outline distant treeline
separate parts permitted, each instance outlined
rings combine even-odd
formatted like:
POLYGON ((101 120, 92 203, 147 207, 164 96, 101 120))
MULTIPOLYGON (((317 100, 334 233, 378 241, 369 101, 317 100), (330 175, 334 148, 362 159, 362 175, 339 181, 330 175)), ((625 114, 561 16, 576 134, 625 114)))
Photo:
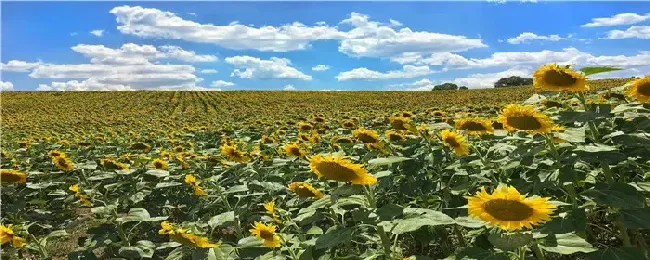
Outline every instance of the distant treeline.
MULTIPOLYGON (((506 78, 502 78, 494 83, 494 88, 498 88, 511 87, 531 85, 533 84, 533 78, 524 78, 517 76, 513 76, 506 78)), ((439 85, 435 85, 432 91, 445 90, 466 90, 469 89, 465 86, 459 86, 453 83, 444 83, 439 85)))

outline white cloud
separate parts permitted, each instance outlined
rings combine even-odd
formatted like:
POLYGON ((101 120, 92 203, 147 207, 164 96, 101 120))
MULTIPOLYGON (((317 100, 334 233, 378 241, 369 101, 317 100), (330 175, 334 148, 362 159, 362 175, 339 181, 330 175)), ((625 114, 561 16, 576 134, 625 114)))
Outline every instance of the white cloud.
POLYGON ((422 66, 404 65, 402 70, 394 70, 386 72, 380 72, 374 71, 364 67, 352 69, 352 70, 339 73, 337 77, 336 76, 337 80, 342 81, 354 79, 384 79, 407 78, 412 78, 427 75, 435 72, 429 69, 429 66, 422 66))
POLYGON ((312 76, 304 74, 297 69, 291 66, 290 60, 283 58, 272 57, 268 60, 263 60, 255 57, 247 56, 236 56, 232 57, 226 57, 225 62, 232 65, 236 68, 231 75, 242 78, 255 78, 259 79, 272 78, 290 78, 306 80, 311 80, 312 76))
POLYGON ((389 85, 389 90, 395 90, 416 91, 428 91, 432 90, 435 85, 437 85, 436 81, 428 79, 423 79, 410 83, 405 83, 389 85))
POLYGON ((160 50, 151 45, 139 45, 132 43, 123 44, 119 49, 108 48, 103 45, 92 45, 80 44, 72 47, 71 49, 76 52, 81 53, 85 56, 91 59, 91 63, 100 64, 147 64, 156 59, 175 59, 188 62, 212 62, 217 60, 217 57, 212 55, 199 55, 192 51, 186 51, 179 47, 166 45, 160 47, 160 50))
POLYGON ((633 38, 646 39, 650 39, 650 26, 632 26, 627 29, 623 31, 624 30, 612 30, 608 32, 607 39, 618 39, 633 38))
POLYGON ((91 34, 97 37, 102 37, 104 33, 104 30, 92 30, 94 31, 90 31, 90 35, 91 34))
POLYGON ((12 83, 7 81, 0 81, 0 90, 5 91, 9 90, 13 90, 13 86, 14 87, 12 83))
POLYGON ((234 86, 236 84, 231 82, 220 80, 216 80, 218 81, 213 81, 210 86, 213 87, 217 88, 226 87, 234 86))
POLYGON ((72 32, 71 34, 70 32, 70 36, 76 36, 79 34, 76 32, 72 32))
POLYGON ((390 25, 394 26, 395 27, 400 27, 404 25, 400 22, 396 20, 390 19, 389 18, 390 25))
POLYGON ((538 35, 534 33, 530 32, 523 32, 518 36, 514 38, 507 39, 507 42, 511 44, 519 44, 524 43, 530 41, 536 40, 557 41, 562 40, 563 38, 556 34, 547 36, 538 35))
POLYGON ((312 66, 312 71, 325 71, 330 69, 331 68, 327 65, 318 65, 313 67, 312 66))
POLYGON ((307 49, 313 41, 322 40, 340 40, 339 51, 352 56, 377 57, 391 57, 407 51, 422 53, 447 52, 463 51, 474 48, 486 47, 480 39, 470 39, 460 36, 421 31, 413 31, 408 28, 403 28, 397 31, 390 26, 397 27, 400 23, 394 20, 388 26, 378 22, 370 21, 368 16, 358 13, 351 13, 349 18, 343 20, 340 24, 349 25, 353 28, 348 31, 341 31, 338 27, 329 26, 325 23, 318 23, 314 26, 308 26, 298 22, 277 26, 269 26, 257 27, 247 26, 234 22, 227 25, 221 25, 203 24, 184 19, 171 12, 167 12, 152 8, 145 8, 138 6, 121 6, 113 8, 110 12, 115 15, 118 25, 117 29, 122 33, 151 38, 181 39, 186 41, 208 43, 219 45, 225 48, 238 50, 251 49, 262 51, 282 52, 307 49))
POLYGON ((283 90, 288 91, 292 91, 297 89, 292 85, 288 84, 289 85, 285 85, 283 89, 283 90))
POLYGON ((640 15, 635 13, 620 13, 622 14, 617 14, 611 17, 595 18, 591 20, 593 22, 582 25, 582 27, 590 27, 611 26, 626 25, 635 24, 650 19, 650 12, 644 15, 640 15))
POLYGON ((449 81, 459 86, 466 86, 469 88, 488 88, 493 87, 494 83, 501 78, 512 77, 510 76, 529 77, 532 73, 533 69, 530 67, 514 67, 504 71, 496 73, 478 73, 472 74, 467 77, 461 78, 457 78, 449 81))
POLYGON ((200 71, 200 73, 205 74, 216 74, 218 71, 215 69, 204 69, 200 71))
POLYGON ((40 61, 34 63, 16 60, 10 60, 7 64, 1 63, 0 64, 0 68, 2 71, 17 72, 27 72, 32 69, 40 65, 41 63, 40 61))

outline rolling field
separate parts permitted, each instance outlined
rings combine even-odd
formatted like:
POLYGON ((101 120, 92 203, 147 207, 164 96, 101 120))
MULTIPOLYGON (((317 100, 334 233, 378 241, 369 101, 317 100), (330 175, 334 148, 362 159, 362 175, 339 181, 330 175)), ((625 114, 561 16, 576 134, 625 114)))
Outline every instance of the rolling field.
POLYGON ((587 81, 588 89, 578 80, 557 92, 541 92, 553 84, 548 78, 545 85, 494 89, 420 92, 313 92, 291 91, 263 92, 1 92, 2 191, 0 236, 3 258, 15 259, 317 259, 647 259, 650 236, 650 105, 650 78, 639 79, 610 79, 587 81))

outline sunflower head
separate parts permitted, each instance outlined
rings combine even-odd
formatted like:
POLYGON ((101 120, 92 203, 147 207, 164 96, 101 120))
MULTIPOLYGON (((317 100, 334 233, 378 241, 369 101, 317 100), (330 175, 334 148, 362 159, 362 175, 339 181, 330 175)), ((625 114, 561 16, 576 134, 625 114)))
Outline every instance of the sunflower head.
POLYGON ((448 129, 444 129, 441 133, 441 137, 444 145, 454 150, 455 153, 459 156, 464 156, 469 154, 469 145, 464 136, 448 129))
POLYGON ((302 157, 305 155, 304 152, 297 142, 293 142, 295 143, 290 143, 285 145, 284 147, 284 151, 287 155, 295 157, 302 157))
POLYGON ((504 128, 510 131, 522 130, 531 133, 550 133, 553 122, 551 118, 544 114, 535 110, 535 109, 532 105, 528 105, 508 104, 499 116, 498 121, 503 124, 504 128))
POLYGON ((588 91, 589 87, 586 83, 586 76, 567 67, 559 66, 555 64, 548 64, 546 65, 542 65, 538 70, 533 73, 533 85, 536 90, 541 91, 564 91, 573 92, 588 91))
POLYGON ((295 193, 300 197, 311 197, 322 198, 324 195, 320 192, 314 188, 309 183, 305 182, 293 182, 288 185, 289 189, 295 193))
POLYGON ((58 150, 52 150, 48 152, 48 156, 53 157, 57 157, 61 156, 66 157, 66 154, 58 150))
POLYGON ((396 131, 390 129, 385 131, 385 135, 388 140, 392 142, 395 142, 402 141, 406 140, 406 136, 399 132, 401 131, 396 131))
POLYGON ((266 224, 259 222, 255 222, 252 229, 249 230, 250 233, 263 240, 263 242, 266 247, 273 248, 280 247, 280 237, 276 233, 276 226, 272 224, 266 224))
POLYGON ((159 159, 154 159, 152 162, 152 167, 155 169, 159 169, 166 170, 168 169, 168 165, 166 161, 159 159))
POLYGON ((410 127, 411 120, 407 117, 398 116, 394 116, 389 118, 392 129, 397 130, 408 130, 410 127))
POLYGON ((147 151, 151 149, 151 146, 145 143, 139 142, 135 143, 134 142, 131 146, 131 149, 138 150, 147 151))
POLYGON ((7 243, 12 242, 13 246, 16 248, 21 248, 25 246, 27 241, 23 238, 15 235, 11 225, 5 226, 4 224, 0 224, 0 245, 3 245, 7 243))
POLYGON ((263 135, 261 138, 261 142, 267 144, 274 143, 275 141, 274 139, 267 136, 268 135, 263 135))
POLYGON ((101 159, 100 161, 100 165, 107 169, 128 169, 129 167, 129 165, 122 163, 120 163, 110 159, 101 159))
POLYGON ((313 125, 309 123, 305 122, 299 122, 297 125, 299 130, 302 131, 309 131, 313 129, 313 125))
POLYGON ((74 165, 70 159, 66 157, 62 156, 58 156, 60 157, 53 157, 52 160, 53 164, 59 169, 65 171, 70 171, 74 169, 74 165))
POLYGON ((316 155, 311 158, 309 166, 318 177, 341 182, 351 182, 352 184, 367 185, 373 184, 377 182, 377 178, 369 173, 361 164, 353 164, 348 157, 327 155, 327 156, 316 155))
POLYGON ((20 172, 16 170, 6 169, 0 169, 0 181, 2 184, 15 183, 25 183, 26 181, 27 175, 24 173, 20 172))
POLYGON ((458 130, 462 130, 467 132, 467 133, 476 135, 491 134, 495 131, 492 125, 492 121, 490 119, 480 118, 466 118, 464 119, 460 119, 455 121, 455 128, 458 130))
POLYGON ((521 195, 517 189, 511 186, 502 185, 496 188, 492 194, 487 193, 484 186, 473 196, 468 196, 468 209, 469 215, 478 218, 502 229, 508 231, 520 230, 525 227, 531 229, 536 225, 543 223, 551 219, 551 214, 555 211, 556 206, 548 202, 549 198, 535 197, 526 197, 526 195, 521 195))
POLYGON ((650 75, 643 78, 635 80, 632 84, 627 87, 625 92, 627 96, 637 99, 639 103, 646 103, 650 102, 650 75))
POLYGON ((341 125, 345 128, 350 129, 355 129, 356 127, 356 123, 352 120, 346 120, 344 121, 343 121, 341 125))
POLYGON ((226 143, 224 143, 221 148, 221 154, 225 156, 228 160, 235 162, 245 162, 249 160, 249 157, 243 152, 239 150, 238 149, 236 145, 230 145, 226 143))
POLYGON ((376 131, 372 130, 367 130, 363 128, 359 128, 361 129, 354 130, 352 133, 355 138, 360 141, 364 143, 376 143, 379 141, 379 137, 376 131))

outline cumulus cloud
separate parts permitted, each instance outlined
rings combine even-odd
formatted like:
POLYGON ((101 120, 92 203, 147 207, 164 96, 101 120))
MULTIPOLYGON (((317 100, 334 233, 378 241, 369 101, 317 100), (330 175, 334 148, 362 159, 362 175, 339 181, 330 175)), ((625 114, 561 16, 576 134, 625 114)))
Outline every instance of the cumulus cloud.
POLYGON ((586 24, 582 25, 582 27, 595 27, 608 26, 629 25, 639 23, 650 19, 650 13, 643 15, 638 14, 634 13, 621 13, 615 15, 611 17, 593 18, 591 22, 586 24))
POLYGON ((539 35, 536 34, 531 32, 523 32, 518 36, 514 38, 507 39, 507 42, 511 44, 519 44, 536 40, 547 41, 558 41, 563 39, 565 39, 556 34, 547 36, 539 35))
POLYGON ((15 72, 28 72, 32 69, 40 65, 42 63, 40 62, 35 62, 35 63, 23 61, 15 60, 10 60, 7 64, 1 63, 0 64, 0 68, 2 71, 15 72))
POLYGON ((272 57, 268 60, 264 60, 259 58, 248 56, 235 56, 225 58, 225 62, 232 65, 236 68, 230 75, 234 77, 245 78, 265 79, 272 78, 289 78, 307 80, 311 80, 312 76, 306 74, 291 66, 290 60, 283 58, 272 57))
POLYGON ((312 66, 312 71, 325 71, 329 69, 330 69, 330 67, 326 65, 317 65, 313 67, 312 66))
POLYGON ((91 59, 91 63, 100 64, 147 64, 156 59, 175 59, 188 62, 212 62, 217 61, 217 57, 213 55, 201 55, 197 54, 193 51, 188 51, 176 46, 165 45, 160 47, 160 50, 151 45, 140 45, 132 43, 128 43, 123 45, 118 49, 109 48, 102 45, 91 45, 81 44, 71 47, 73 51, 80 53, 91 59))
POLYGON ((435 72, 431 70, 430 71, 429 66, 424 66, 404 65, 401 70, 394 70, 386 72, 380 72, 368 69, 364 67, 360 68, 356 68, 349 71, 342 72, 337 75, 337 80, 342 81, 354 79, 385 79, 408 78, 412 78, 427 75, 435 72))
POLYGON ((298 22, 277 26, 252 27, 235 23, 224 25, 203 24, 184 19, 173 13, 153 8, 145 8, 138 6, 124 6, 114 7, 109 13, 115 14, 118 25, 117 29, 122 33, 149 38, 181 39, 186 41, 216 44, 225 48, 239 50, 250 49, 264 51, 282 52, 307 49, 313 41, 324 40, 336 40, 340 41, 339 51, 352 56, 375 57, 390 57, 406 51, 422 53, 447 52, 463 51, 474 48, 486 47, 480 39, 469 39, 463 36, 453 35, 422 31, 414 31, 409 28, 402 28, 396 31, 393 27, 400 27, 401 23, 392 19, 388 25, 369 20, 369 16, 358 13, 351 13, 347 19, 342 20, 339 24, 352 27, 349 31, 344 31, 335 26, 330 26, 325 23, 318 23, 314 26, 308 26, 298 22))
POLYGON ((650 26, 630 26, 632 27, 625 29, 627 30, 613 30, 609 31, 607 35, 607 39, 622 39, 631 38, 646 39, 650 39, 650 26))
POLYGON ((102 37, 104 33, 104 30, 94 30, 90 31, 90 33, 91 34, 97 37, 102 37))
POLYGON ((478 73, 472 74, 466 77, 459 78, 449 81, 455 84, 461 86, 466 86, 469 88, 488 88, 493 87, 494 83, 501 78, 505 78, 513 76, 525 77, 529 77, 532 73, 533 69, 532 67, 514 67, 504 71, 495 73, 478 73))
POLYGON ((388 88, 390 90, 394 90, 415 91, 429 91, 433 89, 435 85, 437 85, 436 81, 428 79, 422 79, 417 81, 409 83, 405 83, 389 85, 388 88))
POLYGON ((14 87, 12 83, 7 81, 0 81, 0 90, 4 91, 13 90, 14 87))
POLYGON ((215 69, 204 69, 200 71, 200 73, 205 74, 216 74, 218 71, 215 69))
POLYGON ((210 86, 213 87, 217 88, 226 87, 230 87, 235 85, 235 83, 222 80, 216 80, 218 81, 213 81, 210 86))
POLYGON ((292 91, 297 89, 292 85, 288 84, 289 85, 285 85, 283 89, 283 90, 288 91, 292 91))

